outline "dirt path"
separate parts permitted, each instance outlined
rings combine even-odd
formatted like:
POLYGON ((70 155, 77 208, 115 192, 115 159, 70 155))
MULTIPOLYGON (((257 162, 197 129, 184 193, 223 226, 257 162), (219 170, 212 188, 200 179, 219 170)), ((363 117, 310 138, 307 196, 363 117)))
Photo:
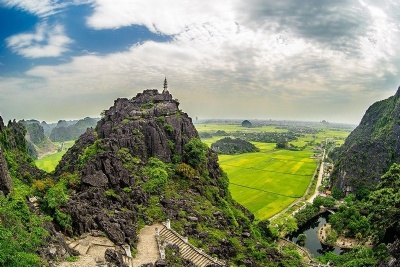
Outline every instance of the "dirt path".
MULTIPOLYGON (((88 235, 79 239, 67 241, 69 246, 79 251, 80 255, 78 260, 75 262, 61 262, 59 267, 94 267, 101 266, 105 263, 104 254, 107 248, 115 249, 118 247, 106 237, 95 237, 88 235)), ((155 236, 156 231, 155 230, 157 227, 160 231, 164 226, 161 224, 155 224, 150 226, 146 226, 140 230, 136 257, 130 260, 131 266, 136 267, 146 263, 153 263, 160 258, 158 247, 155 236)))
POLYGON ((155 224, 150 226, 146 226, 140 230, 139 237, 139 241, 137 247, 137 253, 135 258, 131 261, 132 267, 136 267, 142 264, 147 263, 153 263, 160 258, 158 247, 155 236, 155 230, 157 227, 160 231, 164 226, 161 224, 155 224))
POLYGON ((324 171, 324 160, 323 162, 325 155, 325 149, 323 152, 322 160, 320 166, 319 175, 318 173, 318 178, 314 193, 307 201, 308 203, 312 203, 314 199, 318 196, 318 189, 321 185, 322 183, 322 179, 324 171))

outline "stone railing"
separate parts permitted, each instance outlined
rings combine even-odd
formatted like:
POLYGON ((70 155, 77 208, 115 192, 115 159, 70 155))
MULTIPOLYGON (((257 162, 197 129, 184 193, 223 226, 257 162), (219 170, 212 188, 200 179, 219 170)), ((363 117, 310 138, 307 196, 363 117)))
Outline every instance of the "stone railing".
POLYGON ((216 265, 221 266, 226 266, 228 265, 221 261, 220 261, 217 259, 212 257, 204 252, 200 249, 189 243, 188 238, 186 237, 181 236, 181 235, 171 228, 170 222, 169 218, 167 221, 162 223, 164 226, 176 236, 189 246, 199 254, 206 258, 216 265))
POLYGON ((164 260, 165 258, 165 250, 161 243, 159 232, 159 230, 160 229, 156 228, 156 234, 155 236, 158 248, 160 254, 160 258, 164 260))

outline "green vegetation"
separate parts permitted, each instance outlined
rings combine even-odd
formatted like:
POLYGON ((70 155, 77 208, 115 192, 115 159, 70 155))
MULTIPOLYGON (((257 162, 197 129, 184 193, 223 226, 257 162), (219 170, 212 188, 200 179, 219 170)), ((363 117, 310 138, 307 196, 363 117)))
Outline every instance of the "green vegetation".
POLYGON ((386 233, 390 228, 395 229, 398 234, 400 227, 400 214, 399 210, 400 204, 400 165, 395 163, 390 168, 382 177, 380 182, 374 191, 370 193, 367 199, 367 206, 370 210, 369 219, 373 222, 371 230, 377 238, 382 239, 386 233))
POLYGON ((38 168, 47 172, 50 173, 55 170, 56 167, 62 158, 62 157, 66 152, 75 142, 76 141, 67 141, 61 143, 55 142, 54 145, 55 145, 61 149, 62 147, 62 151, 46 156, 40 159, 35 160, 35 164, 38 168))
MULTIPOLYGON (((7 196, 9 197, 0 196, 0 266, 13 266, 17 267, 34 266, 41 266, 41 261, 39 256, 35 253, 38 246, 44 244, 44 240, 48 236, 48 232, 42 227, 44 220, 48 220, 48 218, 38 216, 30 213, 29 209, 23 197, 7 196)), ((16 191, 21 192, 19 188, 15 188, 16 191)))
POLYGON ((192 138, 184 147, 184 156, 187 162, 193 167, 199 169, 204 168, 206 164, 207 159, 206 155, 207 151, 207 146, 203 143, 202 143, 200 139, 196 138, 192 138))
POLYGON ((48 178, 40 180, 35 180, 32 185, 35 195, 39 197, 41 208, 44 212, 53 217, 56 223, 57 222, 64 230, 72 232, 71 222, 72 223, 70 215, 63 212, 61 206, 67 203, 69 196, 70 191, 74 190, 78 187, 80 183, 80 179, 77 174, 64 173, 56 183, 52 179, 48 178))
POLYGON ((256 217, 261 220, 266 219, 272 216, 289 205, 298 198, 302 197, 310 182, 316 167, 315 161, 309 158, 310 151, 298 151, 294 152, 285 150, 277 150, 269 148, 259 143, 254 143, 260 150, 260 152, 230 156, 226 155, 219 156, 221 166, 227 173, 230 180, 230 188, 233 198, 250 210, 256 217))
POLYGON ((225 137, 225 138, 219 140, 214 143, 212 143, 211 148, 216 152, 220 154, 239 154, 253 152, 259 152, 259 150, 256 146, 249 142, 241 139, 239 138, 233 139, 229 137, 225 137))
POLYGON ((142 169, 143 176, 144 175, 148 177, 148 181, 144 183, 143 188, 146 192, 151 193, 155 193, 161 191, 165 188, 167 181, 168 177, 167 168, 166 164, 160 160, 156 158, 150 158, 148 161, 147 166, 142 169))
POLYGON ((309 220, 317 215, 320 210, 321 205, 322 206, 327 207, 331 207, 335 206, 335 201, 332 197, 326 196, 328 197, 322 197, 318 196, 314 199, 313 204, 311 204, 307 203, 305 207, 297 212, 295 215, 295 217, 299 226, 301 226, 307 222, 309 220))
POLYGON ((79 256, 69 256, 71 257, 67 257, 66 260, 68 262, 76 262, 79 258, 79 256))
POLYGON ((317 129, 301 128, 301 134, 296 133, 294 128, 273 126, 268 126, 245 128, 239 125, 219 124, 203 124, 195 125, 200 134, 207 132, 212 137, 203 140, 209 146, 222 138, 226 135, 241 136, 245 135, 253 138, 257 136, 261 138, 277 136, 291 131, 290 136, 293 136, 292 147, 302 147, 298 150, 276 149, 276 143, 252 142, 260 151, 259 152, 236 155, 219 155, 219 163, 228 176, 230 181, 229 188, 234 199, 247 208, 260 220, 269 218, 282 210, 303 196, 311 181, 315 181, 313 175, 317 166, 316 160, 310 157, 315 154, 315 146, 325 143, 327 137, 342 143, 350 130, 331 129, 322 127, 317 129))
POLYGON ((101 139, 97 139, 93 144, 87 147, 84 151, 83 155, 80 155, 78 160, 81 167, 85 165, 90 159, 99 153, 103 152, 103 149, 101 143, 101 139))
POLYGON ((35 163, 38 168, 43 170, 49 173, 55 170, 55 169, 62 157, 66 152, 67 151, 61 151, 63 152, 58 152, 54 154, 44 157, 35 161, 35 163))

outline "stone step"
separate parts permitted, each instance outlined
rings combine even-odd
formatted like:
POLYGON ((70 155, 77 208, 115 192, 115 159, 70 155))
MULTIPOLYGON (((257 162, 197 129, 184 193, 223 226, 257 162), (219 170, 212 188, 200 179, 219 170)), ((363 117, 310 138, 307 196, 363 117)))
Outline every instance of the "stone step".
POLYGON ((167 241, 177 245, 179 247, 182 258, 188 259, 189 260, 193 262, 196 266, 200 267, 204 267, 209 264, 213 264, 213 261, 205 255, 201 253, 184 241, 176 234, 172 231, 165 227, 161 229, 159 233, 161 237, 162 237, 167 241))

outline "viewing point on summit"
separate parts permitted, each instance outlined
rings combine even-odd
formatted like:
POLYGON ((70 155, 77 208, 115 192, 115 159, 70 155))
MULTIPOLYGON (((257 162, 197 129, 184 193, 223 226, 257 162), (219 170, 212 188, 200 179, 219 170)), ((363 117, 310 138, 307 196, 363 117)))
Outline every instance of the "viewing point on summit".
POLYGON ((165 76, 163 88, 163 92, 161 93, 165 94, 168 94, 169 93, 168 88, 168 83, 166 78, 165 76))

